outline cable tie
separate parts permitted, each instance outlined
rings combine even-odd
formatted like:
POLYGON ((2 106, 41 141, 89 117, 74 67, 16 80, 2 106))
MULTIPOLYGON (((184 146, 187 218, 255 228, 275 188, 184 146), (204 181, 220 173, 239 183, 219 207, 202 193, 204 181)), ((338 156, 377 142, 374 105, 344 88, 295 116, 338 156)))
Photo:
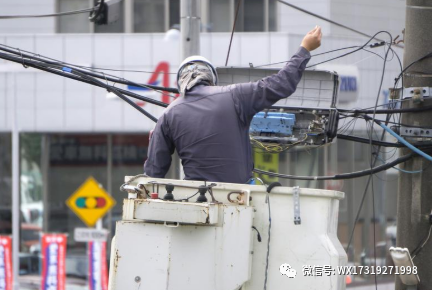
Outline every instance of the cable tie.
POLYGON ((72 69, 68 67, 62 67, 62 71, 63 71, 71 73, 72 71, 72 69))

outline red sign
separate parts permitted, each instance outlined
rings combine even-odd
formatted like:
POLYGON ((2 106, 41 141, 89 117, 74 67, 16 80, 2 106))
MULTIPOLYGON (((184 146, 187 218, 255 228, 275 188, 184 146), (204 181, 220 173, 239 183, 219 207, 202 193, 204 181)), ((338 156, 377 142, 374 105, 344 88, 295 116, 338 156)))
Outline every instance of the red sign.
POLYGON ((88 281, 90 290, 107 290, 108 288, 107 270, 106 253, 106 242, 89 242, 88 245, 89 267, 89 277, 88 281))
MULTIPOLYGON (((154 71, 147 82, 150 85, 154 85, 158 86, 169 87, 170 85, 170 80, 169 63, 167 62, 161 61, 163 62, 158 63, 154 71), (162 77, 162 82, 161 84, 160 77, 161 75, 162 77)), ((128 89, 132 90, 136 90, 143 91, 145 92, 150 90, 151 89, 139 86, 128 85, 128 89)), ((162 102, 169 104, 172 100, 172 98, 168 95, 170 94, 164 93, 162 91, 162 102)), ((140 106, 143 106, 147 103, 140 101, 139 101, 135 103, 140 106)), ((175 80, 175 84, 173 85, 177 85, 177 80, 175 80)), ((178 94, 176 94, 177 98, 178 94)))
POLYGON ((6 236, 0 236, 0 290, 12 290, 12 259, 11 255, 12 251, 12 245, 11 238, 6 236))
POLYGON ((67 238, 65 234, 44 234, 42 237, 42 258, 43 262, 42 271, 42 290, 65 290, 65 286, 66 278, 65 273, 66 251, 66 246, 67 238))

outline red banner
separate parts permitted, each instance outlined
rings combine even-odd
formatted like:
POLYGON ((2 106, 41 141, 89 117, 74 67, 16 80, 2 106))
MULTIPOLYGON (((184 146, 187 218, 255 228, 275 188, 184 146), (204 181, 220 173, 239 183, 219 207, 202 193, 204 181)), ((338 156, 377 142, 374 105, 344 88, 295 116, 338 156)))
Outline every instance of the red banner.
POLYGON ((107 270, 106 253, 106 242, 89 242, 88 245, 89 267, 89 290, 107 290, 108 288, 107 270))
POLYGON ((43 262, 42 271, 42 290, 65 290, 66 277, 65 272, 66 248, 67 236, 63 234, 44 234, 42 237, 42 258, 43 262))
POLYGON ((0 290, 12 290, 12 241, 10 237, 6 236, 0 236, 0 290))

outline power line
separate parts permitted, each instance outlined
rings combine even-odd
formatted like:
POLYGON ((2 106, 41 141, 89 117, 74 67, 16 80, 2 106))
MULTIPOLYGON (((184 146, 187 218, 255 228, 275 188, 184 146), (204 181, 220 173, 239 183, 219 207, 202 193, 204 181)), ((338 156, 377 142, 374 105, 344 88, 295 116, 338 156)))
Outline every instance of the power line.
POLYGON ((33 15, 0 15, 0 19, 13 19, 32 18, 37 18, 54 17, 71 15, 83 13, 86 13, 95 11, 97 7, 92 7, 94 8, 89 8, 80 10, 70 11, 58 13, 49 14, 33 15))
POLYGON ((281 174, 262 170, 258 169, 254 169, 253 171, 260 174, 287 179, 300 180, 337 180, 352 179, 361 177, 384 171, 395 166, 399 164, 407 161, 413 158, 415 155, 413 152, 404 156, 398 158, 391 162, 378 166, 371 169, 348 173, 338 174, 331 176, 302 176, 281 174))
MULTIPOLYGON (((292 4, 285 1, 280 0, 276 0, 279 2, 290 7, 307 14, 325 21, 335 25, 353 32, 366 37, 373 37, 370 35, 365 33, 337 22, 314 13, 304 9, 292 4)), ((372 38, 382 41, 381 39, 375 37, 376 35, 372 38)), ((402 46, 395 44, 396 47, 403 48, 402 46)))
POLYGON ((235 17, 231 34, 229 46, 227 54, 226 63, 225 61, 225 66, 229 65, 228 64, 228 63, 230 52, 231 47, 234 34, 235 30, 235 28, 238 16, 239 10, 241 4, 241 0, 237 0, 238 2, 237 8, 236 9, 236 13, 235 17))

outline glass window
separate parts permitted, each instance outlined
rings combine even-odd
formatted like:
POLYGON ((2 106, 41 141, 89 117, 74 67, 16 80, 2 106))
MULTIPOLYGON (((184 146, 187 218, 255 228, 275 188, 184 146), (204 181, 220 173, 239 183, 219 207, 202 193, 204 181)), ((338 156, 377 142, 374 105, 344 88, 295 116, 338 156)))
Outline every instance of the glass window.
POLYGON ((12 219, 11 208, 12 200, 11 202, 12 194, 11 196, 12 186, 12 170, 11 157, 12 153, 11 140, 11 133, 0 133, 0 201, 1 199, 0 208, 0 235, 10 235, 12 232, 12 219))
MULTIPOLYGON (((57 23, 58 27, 57 31, 60 33, 90 33, 90 23, 88 17, 90 13, 82 13, 78 14, 70 15, 65 16, 57 17, 57 23)), ((87 0, 59 0, 58 5, 58 12, 62 12, 78 10, 85 9, 91 7, 91 1, 87 0)))
POLYGON ((276 0, 268 0, 269 2, 269 31, 277 31, 277 4, 276 0))
POLYGON ((111 181, 112 195, 116 200, 117 204, 111 211, 112 215, 111 229, 111 233, 114 234, 115 226, 116 221, 121 220, 122 212, 122 207, 123 199, 128 196, 126 193, 119 190, 120 185, 124 183, 125 176, 132 176, 142 174, 144 170, 143 167, 144 162, 147 157, 147 150, 149 142, 149 134, 141 134, 137 135, 131 134, 129 135, 116 135, 112 136, 112 177, 111 181))
POLYGON ((169 27, 171 28, 175 25, 180 25, 180 0, 169 0, 169 27))
POLYGON ((20 134, 20 198, 21 220, 20 238, 21 242, 20 252, 24 258, 20 260, 20 273, 21 275, 38 273, 37 264, 33 262, 38 259, 38 253, 40 250, 40 235, 43 230, 43 194, 42 161, 43 143, 44 137, 40 134, 20 134))
POLYGON ((208 26, 209 32, 227 32, 232 30, 232 25, 230 13, 232 4, 232 0, 218 0, 216 1, 209 1, 209 21, 208 26))
MULTIPOLYGON (((258 31, 264 31, 264 0, 248 0, 246 1, 242 1, 243 15, 243 28, 241 31, 249 32, 258 31)), ((240 18, 240 12, 239 15, 240 18)))
POLYGON ((165 32, 165 0, 134 0, 134 32, 165 32))

